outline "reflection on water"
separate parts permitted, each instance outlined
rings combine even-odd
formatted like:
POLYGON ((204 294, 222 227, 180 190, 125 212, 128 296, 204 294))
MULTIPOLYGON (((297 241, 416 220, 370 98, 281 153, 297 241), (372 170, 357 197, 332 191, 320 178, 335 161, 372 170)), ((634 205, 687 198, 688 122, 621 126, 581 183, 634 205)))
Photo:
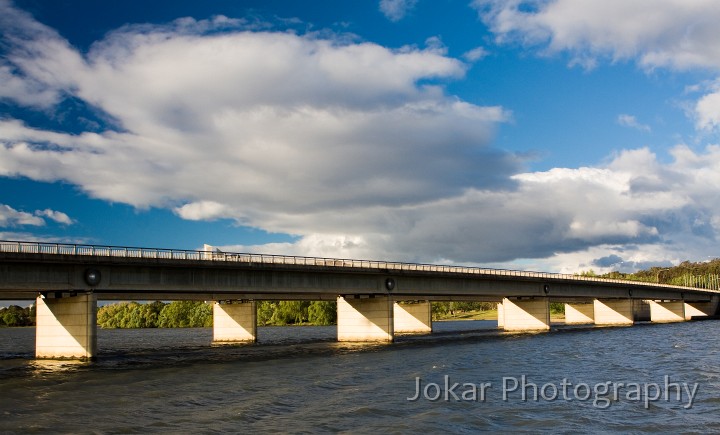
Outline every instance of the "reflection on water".
POLYGON ((0 431, 29 432, 331 432, 469 432, 474 431, 574 433, 592 431, 627 433, 719 432, 720 428, 720 338, 715 321, 616 328, 576 328, 554 327, 550 334, 507 334, 497 331, 494 322, 436 322, 431 336, 402 336, 391 345, 336 343, 334 327, 305 327, 259 328, 259 346, 211 346, 211 329, 163 330, 100 330, 98 338, 101 357, 94 363, 32 361, 34 331, 30 329, 0 329, 0 416, 0 431), (522 400, 519 391, 502 400, 503 378, 522 378, 537 384, 584 383, 591 385, 606 382, 661 383, 666 375, 676 382, 699 385, 693 407, 685 409, 687 402, 656 400, 646 404, 623 397, 613 398, 605 410, 593 405, 592 400, 522 400), (451 383, 491 384, 485 401, 466 401, 440 395, 437 400, 406 400, 414 394, 418 378, 423 385, 451 383))

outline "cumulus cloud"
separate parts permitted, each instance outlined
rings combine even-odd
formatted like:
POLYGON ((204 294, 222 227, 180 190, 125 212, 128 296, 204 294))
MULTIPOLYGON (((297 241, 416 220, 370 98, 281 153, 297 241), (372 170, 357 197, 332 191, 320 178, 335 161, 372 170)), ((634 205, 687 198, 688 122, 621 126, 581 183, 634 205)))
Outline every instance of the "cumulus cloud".
POLYGON ((470 62, 476 62, 486 57, 490 53, 484 47, 480 46, 473 49, 463 54, 463 58, 470 62))
POLYGON ((706 131, 717 131, 720 126, 720 79, 718 79, 709 86, 709 93, 700 98, 695 105, 694 112, 697 128, 706 131))
POLYGON ((622 269, 627 272, 635 266, 681 261, 693 255, 700 259, 714 252, 720 232, 720 206, 712 198, 720 187, 720 148, 712 146, 697 154, 682 144, 673 150, 674 162, 661 164, 654 154, 645 148, 620 153, 603 167, 553 170, 515 175, 517 189, 510 191, 469 190, 463 195, 403 208, 387 207, 363 210, 363 214, 331 216, 324 222, 329 231, 300 237, 296 242, 266 246, 227 246, 222 249, 233 251, 258 251, 302 255, 356 258, 386 258, 408 261, 454 262, 570 272, 577 272, 579 266, 607 272, 613 268, 606 257, 617 256, 623 259, 622 269), (354 237, 340 232, 342 228, 355 228, 354 237), (518 259, 544 259, 531 261, 518 259))
POLYGON ((39 210, 35 211, 35 216, 44 217, 61 224, 66 225, 70 225, 74 223, 74 222, 67 214, 62 212, 49 209, 39 210))
MULTIPOLYGON (((634 1, 612 0, 519 0, 511 1, 489 0, 475 0, 472 4, 482 19, 491 29, 499 43, 517 43, 536 48, 543 54, 567 53, 570 57, 570 64, 592 69, 602 60, 614 62, 629 60, 634 61, 644 69, 667 68, 680 71, 697 70, 720 72, 720 25, 720 9, 714 0, 642 0, 634 1)), ((720 121, 720 95, 715 84, 708 94, 698 99, 693 108, 697 129, 716 132, 720 121)), ((646 130, 647 125, 637 124, 633 118, 619 118, 621 124, 646 130)))
POLYGON ((348 43, 278 32, 243 31, 206 34, 190 31, 194 28, 187 18, 180 32, 176 23, 167 27, 126 26, 94 45, 85 57, 60 40, 51 55, 26 48, 40 43, 33 40, 18 40, 11 56, 23 79, 43 81, 58 93, 71 93, 119 122, 119 131, 73 135, 36 130, 12 119, 0 121, 0 175, 21 175, 42 181, 64 180, 80 186, 92 196, 139 206, 173 206, 185 216, 193 216, 193 204, 217 203, 257 225, 266 213, 322 212, 353 206, 388 204, 402 205, 459 193, 469 187, 511 185, 508 177, 520 167, 517 157, 488 148, 495 126, 510 116, 502 107, 480 107, 443 94, 442 81, 463 77, 465 65, 445 55, 434 45, 425 50, 405 47, 393 50, 370 43, 348 43), (56 58, 72 58, 49 79, 42 74, 56 64, 56 58))
POLYGON ((380 11, 391 21, 396 22, 402 20, 407 14, 410 11, 416 6, 418 0, 380 0, 379 7, 380 11))
POLYGON ((617 120, 618 124, 622 126, 633 128, 638 130, 646 132, 650 132, 651 128, 649 125, 643 124, 638 121, 635 116, 626 114, 619 114, 617 120))
POLYGON ((479 12, 482 19, 489 25, 500 41, 518 40, 528 44, 546 44, 549 52, 569 51, 574 55, 576 62, 592 64, 597 57, 608 57, 613 60, 636 59, 646 68, 669 67, 680 69, 701 68, 720 69, 720 29, 716 24, 720 19, 720 10, 714 0, 642 0, 629 2, 621 0, 565 0, 543 1, 536 0, 522 1, 476 0, 472 4, 479 12))
MULTIPOLYGON (((371 43, 246 28, 239 22, 205 23, 188 19, 165 26, 128 26, 113 32, 83 55, 46 27, 33 22, 27 26, 40 26, 42 39, 6 37, 11 75, 49 98, 43 105, 69 94, 116 120, 112 129, 74 134, 38 129, 12 118, 0 119, 0 176, 22 176, 41 181, 64 181, 78 186, 93 197, 144 207, 164 207, 189 220, 233 219, 241 224, 296 236, 295 242, 257 246, 231 245, 222 248, 301 255, 470 263, 509 262, 543 258, 546 265, 567 261, 568 256, 582 256, 587 264, 612 254, 640 264, 651 253, 664 260, 673 252, 699 252, 716 247, 720 214, 715 199, 720 183, 720 148, 710 146, 700 153, 682 145, 674 148, 672 163, 663 164, 647 149, 622 152, 601 167, 524 172, 522 158, 491 146, 495 128, 512 117, 503 107, 473 105, 447 93, 443 83, 463 77, 467 65, 449 56, 431 39, 427 48, 403 47, 394 50, 371 43), (212 31, 219 24, 231 26, 234 30, 212 31), (51 41, 52 52, 39 47, 51 41)), ((63 224, 63 215, 41 211, 27 219, 50 218, 63 224)), ((30 104, 28 99, 10 96, 18 104, 30 104)))
POLYGON ((41 210, 37 210, 33 213, 17 210, 10 206, 5 204, 0 204, 0 228, 4 228, 22 226, 43 226, 47 223, 44 218, 63 224, 68 225, 74 222, 68 215, 62 212, 49 209, 41 210))
POLYGON ((16 210, 8 205, 0 204, 0 227, 9 227, 23 225, 41 226, 45 224, 45 222, 42 218, 35 216, 31 213, 16 210))

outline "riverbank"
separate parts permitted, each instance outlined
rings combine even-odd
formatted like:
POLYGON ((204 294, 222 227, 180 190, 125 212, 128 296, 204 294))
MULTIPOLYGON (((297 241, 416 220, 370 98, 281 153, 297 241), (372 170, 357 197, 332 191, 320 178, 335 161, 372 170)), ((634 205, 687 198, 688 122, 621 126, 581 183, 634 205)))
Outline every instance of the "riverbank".
MULTIPOLYGON (((497 310, 486 310, 458 311, 452 314, 449 313, 440 317, 432 319, 435 321, 450 321, 473 320, 497 320, 497 310)), ((557 322, 564 321, 565 317, 563 313, 550 313, 551 322, 557 322)))

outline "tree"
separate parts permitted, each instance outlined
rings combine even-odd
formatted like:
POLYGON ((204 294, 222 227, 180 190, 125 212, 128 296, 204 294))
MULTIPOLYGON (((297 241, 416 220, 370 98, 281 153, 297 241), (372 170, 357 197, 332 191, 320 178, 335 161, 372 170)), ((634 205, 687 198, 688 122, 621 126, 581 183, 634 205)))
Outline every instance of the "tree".
POLYGON ((212 325, 212 308, 207 304, 203 302, 193 301, 174 301, 163 307, 158 317, 158 327, 164 328, 181 327, 203 327, 212 325))
POLYGON ((315 325, 331 325, 337 323, 337 303, 333 301, 313 301, 308 307, 308 321, 315 325))
POLYGON ((31 311, 30 307, 23 308, 16 305, 12 305, 8 307, 0 309, 0 324, 11 327, 20 326, 30 326, 34 324, 34 316, 31 316, 31 311))

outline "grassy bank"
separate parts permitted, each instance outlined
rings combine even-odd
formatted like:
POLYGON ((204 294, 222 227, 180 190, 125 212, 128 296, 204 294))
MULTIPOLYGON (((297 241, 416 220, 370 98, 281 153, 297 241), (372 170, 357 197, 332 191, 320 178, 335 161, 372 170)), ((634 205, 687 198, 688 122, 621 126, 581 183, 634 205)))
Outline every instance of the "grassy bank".
MULTIPOLYGON (((470 311, 455 312, 454 314, 448 314, 432 319, 435 321, 445 321, 452 320, 450 321, 465 320, 497 320, 497 310, 474 310, 470 311)), ((551 313, 551 321, 564 321, 564 313, 551 313)))

